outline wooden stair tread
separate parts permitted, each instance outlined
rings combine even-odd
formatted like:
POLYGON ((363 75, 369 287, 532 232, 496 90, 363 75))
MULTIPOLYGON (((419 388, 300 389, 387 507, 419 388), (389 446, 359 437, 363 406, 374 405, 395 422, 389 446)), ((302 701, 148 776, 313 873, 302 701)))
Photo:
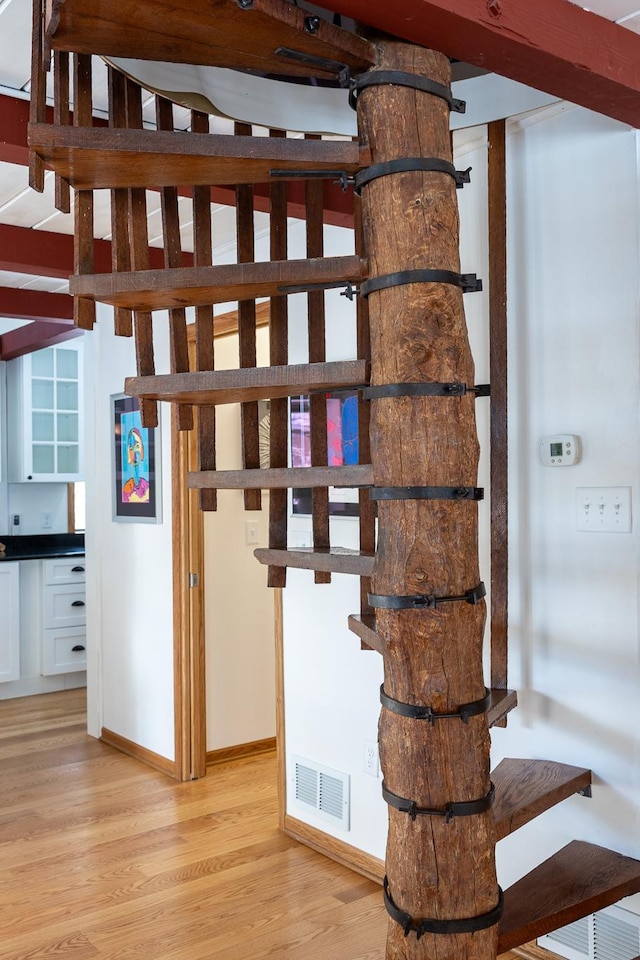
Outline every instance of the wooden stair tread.
POLYGON ((346 141, 319 141, 284 138, 233 136, 196 133, 90 127, 85 128, 32 123, 29 128, 29 144, 41 158, 76 189, 121 188, 206 185, 236 185, 242 183, 263 183, 284 178, 272 175, 274 171, 342 171, 351 175, 369 163, 369 151, 361 149, 357 143, 346 141))
POLYGON ((287 287, 360 281, 367 277, 367 262, 356 256, 229 264, 225 265, 76 275, 70 279, 70 294, 77 296, 139 311, 149 311, 275 296, 288 293, 287 287))
POLYGON ((188 475, 188 486, 193 489, 255 489, 320 488, 332 486, 352 488, 370 486, 373 481, 373 470, 371 464, 362 465, 238 470, 193 472, 188 475))
POLYGON ((491 701, 487 713, 487 717, 489 728, 501 720, 512 710, 517 707, 517 691, 508 689, 494 688, 490 689, 491 701))
MULTIPOLYGON (((348 627, 365 645, 383 654, 383 641, 375 629, 375 615, 349 615, 348 620, 348 627)), ((489 726, 493 725, 504 717, 517 706, 517 693, 513 690, 495 688, 490 691, 491 695, 491 702, 487 714, 487 718, 489 726)))
POLYGON ((505 952, 613 904, 622 898, 640 892, 640 862, 599 846, 574 840, 524 877, 506 891, 504 913, 500 924, 498 953, 505 952))
POLYGON ((173 402, 208 406, 212 405, 296 396, 318 391, 326 391, 353 388, 367 384, 369 376, 369 366, 366 360, 352 360, 309 364, 260 367, 213 371, 207 371, 129 378, 125 379, 125 390, 129 395, 173 402))
POLYGON ((375 615, 350 615, 348 618, 348 625, 350 630, 359 637, 364 644, 382 654, 384 649, 382 639, 375 629, 375 615))
POLYGON ((592 774, 590 770, 545 760, 509 759, 501 761, 492 773, 492 779, 496 787, 496 794, 493 808, 496 821, 498 840, 512 833, 537 816, 575 793, 590 788, 592 774))
POLYGON ((325 572, 350 574, 367 577, 371 576, 374 560, 374 555, 339 547, 332 547, 327 549, 307 548, 282 549, 260 548, 255 550, 254 554, 261 563, 271 566, 304 569, 325 572))
POLYGON ((373 64, 373 49, 366 40, 323 21, 315 33, 304 30, 306 12, 291 5, 271 0, 255 0, 248 9, 242 9, 236 0, 193 0, 185 17, 183 7, 167 0, 141 0, 134 4, 110 4, 106 17, 102 0, 57 0, 47 6, 45 29, 48 41, 53 49, 115 57, 196 64, 257 71, 266 74, 329 78, 336 75, 336 68, 322 68, 276 53, 284 48, 349 67, 351 73, 361 73, 373 64))

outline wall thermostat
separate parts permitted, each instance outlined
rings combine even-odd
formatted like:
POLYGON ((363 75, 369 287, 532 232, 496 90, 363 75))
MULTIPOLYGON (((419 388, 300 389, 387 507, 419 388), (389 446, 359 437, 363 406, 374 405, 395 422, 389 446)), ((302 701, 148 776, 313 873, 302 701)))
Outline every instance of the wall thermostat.
POLYGON ((575 435, 560 434, 551 436, 543 437, 540 442, 540 452, 542 463, 547 466, 567 466, 576 464, 580 461, 581 449, 580 437, 575 435))

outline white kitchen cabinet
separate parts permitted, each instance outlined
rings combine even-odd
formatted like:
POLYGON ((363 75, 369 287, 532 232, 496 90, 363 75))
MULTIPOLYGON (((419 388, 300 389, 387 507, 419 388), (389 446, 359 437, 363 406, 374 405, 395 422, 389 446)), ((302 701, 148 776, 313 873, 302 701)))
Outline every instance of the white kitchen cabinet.
POLYGON ((45 676, 86 670, 85 557, 47 559, 43 561, 42 609, 43 615, 42 642, 42 672, 45 676))
POLYGON ((78 342, 66 342, 61 345, 47 348, 8 362, 7 367, 8 448, 8 478, 10 482, 76 482, 83 479, 82 423, 83 415, 82 390, 82 344, 78 342))
POLYGON ((20 606, 19 583, 19 563, 11 561, 2 561, 0 565, 0 682, 14 681, 20 678, 20 606))

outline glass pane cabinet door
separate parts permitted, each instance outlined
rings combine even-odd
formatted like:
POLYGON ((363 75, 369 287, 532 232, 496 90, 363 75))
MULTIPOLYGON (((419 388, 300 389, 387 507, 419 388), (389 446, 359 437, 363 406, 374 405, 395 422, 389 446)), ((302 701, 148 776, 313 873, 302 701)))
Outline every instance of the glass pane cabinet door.
POLYGON ((30 354, 23 371, 26 378, 23 395, 25 407, 30 404, 31 410, 24 409, 25 443, 24 479, 74 482, 81 479, 81 354, 77 348, 62 346, 49 348, 30 354))

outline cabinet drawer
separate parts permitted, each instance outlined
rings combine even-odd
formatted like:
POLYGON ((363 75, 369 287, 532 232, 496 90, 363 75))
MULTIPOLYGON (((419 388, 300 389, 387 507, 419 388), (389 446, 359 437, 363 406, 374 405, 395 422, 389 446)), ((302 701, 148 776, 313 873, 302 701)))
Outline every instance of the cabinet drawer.
POLYGON ((44 594, 43 625, 45 629, 70 626, 81 626, 85 624, 86 620, 85 593, 84 584, 70 585, 45 586, 44 594))
POLYGON ((72 557, 64 557, 47 559, 43 561, 44 584, 80 583, 84 583, 85 579, 85 557, 83 555, 72 557))
POLYGON ((84 627, 73 627, 69 628, 47 630, 44 634, 42 656, 42 675, 69 673, 86 670, 86 633, 84 627))

